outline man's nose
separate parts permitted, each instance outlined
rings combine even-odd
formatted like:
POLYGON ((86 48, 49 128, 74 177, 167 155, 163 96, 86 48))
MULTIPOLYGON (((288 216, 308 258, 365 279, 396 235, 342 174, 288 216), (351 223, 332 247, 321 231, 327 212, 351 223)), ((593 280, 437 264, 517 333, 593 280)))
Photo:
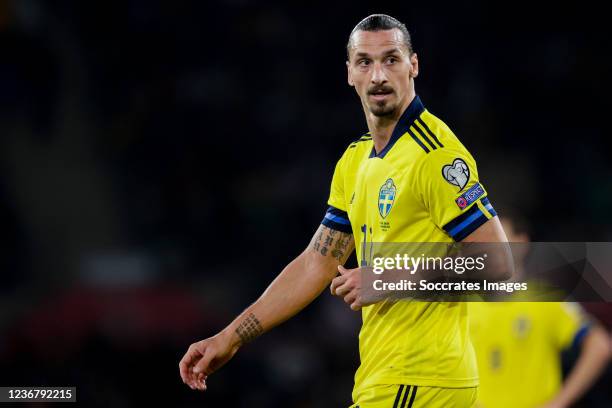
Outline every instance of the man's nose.
POLYGON ((374 63, 374 64, 371 81, 375 84, 381 84, 387 81, 386 73, 385 72, 383 68, 382 64, 377 62, 378 63, 374 63))

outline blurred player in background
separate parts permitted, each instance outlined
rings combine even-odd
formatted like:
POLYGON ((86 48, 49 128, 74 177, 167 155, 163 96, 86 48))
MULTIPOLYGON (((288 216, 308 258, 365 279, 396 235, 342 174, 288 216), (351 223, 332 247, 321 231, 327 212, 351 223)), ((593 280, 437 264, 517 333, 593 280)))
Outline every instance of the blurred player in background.
MULTIPOLYGON (((578 304, 553 302, 470 302, 470 324, 472 340, 477 355, 480 383, 478 406, 484 408, 534 408, 538 407, 557 408, 568 407, 575 402, 591 387, 608 363, 610 356, 610 340, 605 330, 595 322, 588 320, 578 304), (573 345, 580 348, 579 357, 563 383, 562 379, 561 352, 573 345)), ((510 242, 526 243, 530 241, 527 225, 518 215, 511 215, 500 218, 510 242)), ((521 269, 526 252, 522 260, 518 260, 514 278, 520 280, 524 273, 521 269)))
MULTIPOLYGON (((294 315, 318 296, 331 281, 331 293, 340 297, 354 310, 362 309, 363 325, 359 336, 360 366, 355 377, 352 406, 362 408, 449 407, 471 407, 476 401, 478 380, 475 356, 469 340, 466 303, 446 302, 393 302, 385 300, 371 305, 363 304, 360 296, 362 268, 348 270, 342 266, 355 247, 362 267, 371 263, 363 250, 369 242, 507 242, 506 236, 478 176, 475 160, 446 124, 426 110, 415 90, 415 79, 420 71, 417 56, 413 50, 409 32, 401 22, 387 15, 372 15, 361 21, 352 31, 347 46, 348 84, 356 89, 365 114, 369 132, 350 144, 337 164, 332 181, 327 213, 308 247, 280 273, 260 298, 217 335, 191 345, 179 365, 182 380, 194 389, 206 390, 206 378, 231 358, 241 346, 294 315)), ((506 278, 512 267, 500 260, 497 278, 506 278)))

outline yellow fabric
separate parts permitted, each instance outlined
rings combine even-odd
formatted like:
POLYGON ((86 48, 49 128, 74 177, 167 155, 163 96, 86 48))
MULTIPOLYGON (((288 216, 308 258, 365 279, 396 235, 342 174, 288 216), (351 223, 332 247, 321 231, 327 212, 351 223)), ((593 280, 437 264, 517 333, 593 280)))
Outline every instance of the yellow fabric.
MULTIPOLYGON (((405 124, 429 151, 428 154, 408 132, 402 134, 383 157, 369 157, 373 147, 371 137, 367 135, 350 145, 337 164, 333 178, 328 204, 348 213, 355 240, 357 255, 361 264, 371 264, 371 257, 384 255, 368 253, 369 243, 430 242, 454 242, 442 227, 476 205, 476 201, 462 209, 454 201, 479 181, 475 160, 449 128, 440 119, 423 109, 412 123, 405 124), (442 167, 453 164, 456 159, 461 159, 469 168, 469 181, 462 189, 448 182, 443 176, 442 167), (388 195, 381 198, 381 190, 391 179, 396 196, 390 200, 388 195), (383 217, 378 201, 392 201, 391 209, 383 217), (434 135, 443 147, 435 144, 434 135)), ((362 309, 363 324, 359 335, 361 364, 355 376, 353 400, 358 401, 369 386, 387 384, 411 384, 420 386, 461 388, 477 386, 478 380, 475 358, 468 334, 467 305, 463 303, 404 301, 397 302, 383 301, 362 309)), ((483 212, 486 221, 492 214, 483 212)), ((486 196, 484 189, 481 198, 486 196)))
POLYGON ((360 399, 349 408, 411 408, 416 407, 439 408, 470 408, 475 406, 478 390, 476 387, 464 388, 452 388, 424 387, 404 385, 380 385, 371 387, 364 391, 360 399))
MULTIPOLYGON (((407 133, 400 137, 383 158, 369 158, 373 145, 371 137, 365 136, 351 144, 337 163, 331 185, 328 204, 348 213, 356 243, 371 242, 449 242, 453 241, 442 227, 479 202, 474 202, 462 210, 455 201, 458 197, 479 182, 475 160, 448 127, 439 119, 425 110, 420 116, 444 146, 426 153, 407 133), (444 180, 442 168, 453 163, 457 159, 463 160, 470 169, 470 179, 462 190, 444 180), (391 179, 397 195, 388 214, 383 218, 378 209, 380 190, 391 179), (361 228, 364 224, 368 230, 365 238, 361 228)), ((358 259, 362 260, 361 245, 356 245, 358 259)), ((487 197, 485 192, 480 198, 487 197)))
POLYGON ((471 337, 476 351, 480 379, 479 406, 486 408, 529 408, 539 406, 552 398, 558 391, 562 383, 560 352, 569 346, 582 325, 581 313, 577 305, 565 303, 545 302, 507 302, 491 303, 478 302, 469 304, 471 337))

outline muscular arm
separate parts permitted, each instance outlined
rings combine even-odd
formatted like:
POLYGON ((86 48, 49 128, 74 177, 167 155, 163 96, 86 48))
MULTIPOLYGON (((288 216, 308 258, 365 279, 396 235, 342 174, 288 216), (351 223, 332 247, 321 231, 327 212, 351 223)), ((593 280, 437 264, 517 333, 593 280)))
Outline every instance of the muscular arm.
POLYGON ((321 225, 305 250, 284 268, 258 299, 217 335, 191 345, 179 365, 182 380, 193 389, 206 390, 206 377, 230 360, 240 347, 293 316, 314 300, 331 281, 338 271, 338 266, 344 263, 354 248, 354 242, 352 234, 340 232, 321 225))
MULTIPOLYGON (((511 278, 514 271, 514 264, 510 247, 504 230, 498 217, 493 217, 483 224, 460 242, 465 243, 485 243, 480 249, 486 248, 488 253, 487 266, 481 276, 476 273, 472 274, 472 278, 479 279, 486 279, 492 281, 503 281, 511 278), (488 243, 495 243, 496 245, 487 246, 488 243)), ((478 250, 479 246, 475 244, 474 249, 478 250)), ((475 256, 478 254, 467 254, 471 256, 475 256)), ((469 252, 469 248, 466 245, 465 247, 469 252)))
POLYGON ((262 333, 292 317, 314 300, 331 281, 338 271, 337 267, 344 263, 354 248, 353 236, 321 225, 308 246, 301 254, 288 264, 264 292, 258 300, 249 307, 223 330, 230 336, 232 345, 241 345, 252 340, 262 333))
POLYGON ((508 242, 505 232, 498 217, 493 217, 487 221, 461 241, 467 243, 478 243, 476 242, 485 243, 504 242, 508 242))

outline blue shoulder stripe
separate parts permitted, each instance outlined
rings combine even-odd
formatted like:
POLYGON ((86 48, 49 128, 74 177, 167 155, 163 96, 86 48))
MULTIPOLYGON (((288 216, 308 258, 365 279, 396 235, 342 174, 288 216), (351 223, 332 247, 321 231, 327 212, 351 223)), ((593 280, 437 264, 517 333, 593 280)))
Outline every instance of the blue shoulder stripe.
MULTIPOLYGON (((464 213, 460 215, 453 220, 446 224, 443 228, 454 240, 458 242, 462 240, 474 231, 488 220, 487 216, 481 211, 477 204, 474 204, 464 213)), ((493 217, 497 215, 493 207, 486 197, 480 200, 484 207, 490 212, 493 217)))
POLYGON ((354 141, 350 144, 348 148, 355 148, 358 143, 361 142, 365 141, 372 140, 372 137, 369 132, 360 137, 360 138, 354 141))
POLYGON ((415 124, 417 123, 414 123, 413 126, 414 128, 431 147, 432 151, 433 150, 437 149, 437 147, 426 135, 420 128, 420 127, 415 124))
POLYGON ((419 117, 418 116, 417 120, 423 127, 432 137, 435 141, 440 147, 444 147, 444 146, 439 140, 436 136, 431 130, 425 122, 419 117))
POLYGON ((423 143, 412 131, 409 127, 407 130, 408 133, 421 148, 427 153, 431 152, 430 151, 423 143))
POLYGON ((332 229, 347 233, 352 233, 350 221, 346 212, 336 208, 330 205, 321 223, 322 224, 331 229, 332 229))

